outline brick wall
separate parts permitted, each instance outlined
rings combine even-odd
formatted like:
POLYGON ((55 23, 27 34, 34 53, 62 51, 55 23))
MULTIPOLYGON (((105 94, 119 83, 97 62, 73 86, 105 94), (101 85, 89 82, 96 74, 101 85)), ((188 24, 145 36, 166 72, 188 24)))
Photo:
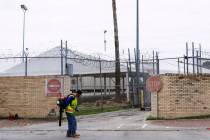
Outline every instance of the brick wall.
POLYGON ((64 91, 67 95, 70 89, 70 78, 67 76, 62 77, 60 76, 29 76, 27 77, 0 77, 0 117, 8 117, 9 112, 10 113, 15 114, 17 113, 20 117, 27 118, 45 118, 49 117, 49 112, 53 109, 55 109, 56 113, 56 117, 58 114, 58 108, 56 104, 57 97, 49 97, 45 96, 45 89, 46 79, 51 78, 62 78, 64 82, 64 91))
POLYGON ((152 93, 151 99, 152 105, 152 110, 151 114, 153 117, 166 118, 174 118, 185 117, 194 116, 209 115, 210 113, 210 75, 187 75, 189 76, 183 75, 179 75, 168 74, 164 75, 160 75, 162 86, 161 90, 157 93, 152 93))

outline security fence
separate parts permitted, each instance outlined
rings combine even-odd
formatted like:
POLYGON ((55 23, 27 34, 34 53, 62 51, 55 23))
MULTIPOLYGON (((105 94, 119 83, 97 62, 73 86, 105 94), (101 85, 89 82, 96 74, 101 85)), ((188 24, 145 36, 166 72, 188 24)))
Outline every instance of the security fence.
MULTIPOLYGON (((98 57, 88 55, 77 52, 66 48, 57 47, 37 56, 25 55, 25 57, 11 56, 10 57, 6 56, 0 58, 1 69, 0 76, 29 76, 52 75, 69 75, 71 78, 71 89, 74 90, 81 89, 85 92, 87 96, 94 95, 113 96, 115 93, 116 84, 115 83, 115 67, 116 61, 112 60, 108 60, 98 57)), ((146 57, 142 56, 139 63, 140 68, 139 77, 137 77, 136 70, 136 64, 137 62, 135 58, 133 60, 128 54, 128 59, 124 59, 120 60, 121 73, 120 74, 121 79, 120 86, 120 90, 122 95, 127 96, 128 101, 134 106, 140 106, 143 108, 150 107, 151 102, 150 99, 150 93, 146 89, 146 82, 147 78, 151 75, 155 75, 167 73, 171 73, 188 74, 192 73, 196 74, 205 73, 209 73, 210 65, 210 60, 204 52, 200 51, 192 51, 197 53, 194 55, 189 55, 188 53, 180 57, 170 58, 160 58, 158 52, 152 53, 152 57, 146 57)))

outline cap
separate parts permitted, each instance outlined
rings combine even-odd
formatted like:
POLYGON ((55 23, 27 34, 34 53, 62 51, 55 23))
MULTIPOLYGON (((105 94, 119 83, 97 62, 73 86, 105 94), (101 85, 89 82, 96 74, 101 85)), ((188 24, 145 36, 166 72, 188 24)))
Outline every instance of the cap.
POLYGON ((77 90, 76 94, 77 93, 81 95, 82 93, 82 91, 81 90, 77 90))

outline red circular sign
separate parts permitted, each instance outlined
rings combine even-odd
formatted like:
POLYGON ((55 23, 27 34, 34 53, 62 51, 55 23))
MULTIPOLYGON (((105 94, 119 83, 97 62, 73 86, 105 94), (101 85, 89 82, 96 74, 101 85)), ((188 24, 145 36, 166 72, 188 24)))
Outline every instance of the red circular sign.
POLYGON ((153 92, 158 92, 161 88, 161 81, 159 77, 157 76, 151 76, 153 77, 149 77, 146 82, 146 87, 148 91, 153 92))
POLYGON ((52 79, 48 81, 47 87, 50 92, 58 92, 60 90, 61 86, 61 84, 59 80, 55 79, 52 79))

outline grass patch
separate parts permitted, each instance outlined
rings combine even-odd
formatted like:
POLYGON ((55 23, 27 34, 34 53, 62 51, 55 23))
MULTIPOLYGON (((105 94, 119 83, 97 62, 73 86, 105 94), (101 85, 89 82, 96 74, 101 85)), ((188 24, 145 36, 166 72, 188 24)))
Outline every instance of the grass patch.
POLYGON ((145 119, 148 120, 168 120, 164 118, 159 118, 151 116, 149 116, 145 119))
POLYGON ((162 118, 164 117, 160 118, 154 117, 153 116, 149 116, 145 119, 148 120, 176 120, 189 119, 210 119, 210 115, 202 115, 198 116, 192 116, 184 117, 170 118, 162 118))
POLYGON ((130 107, 121 104, 117 105, 116 104, 112 105, 103 105, 103 109, 100 105, 99 107, 96 106, 92 103, 84 103, 86 104, 79 105, 80 112, 76 112, 76 114, 77 116, 82 115, 98 114, 99 113, 109 112, 121 110, 127 109, 130 107))
POLYGON ((210 117, 210 115, 201 115, 199 116, 194 116, 184 117, 180 117, 176 119, 209 119, 210 117))

